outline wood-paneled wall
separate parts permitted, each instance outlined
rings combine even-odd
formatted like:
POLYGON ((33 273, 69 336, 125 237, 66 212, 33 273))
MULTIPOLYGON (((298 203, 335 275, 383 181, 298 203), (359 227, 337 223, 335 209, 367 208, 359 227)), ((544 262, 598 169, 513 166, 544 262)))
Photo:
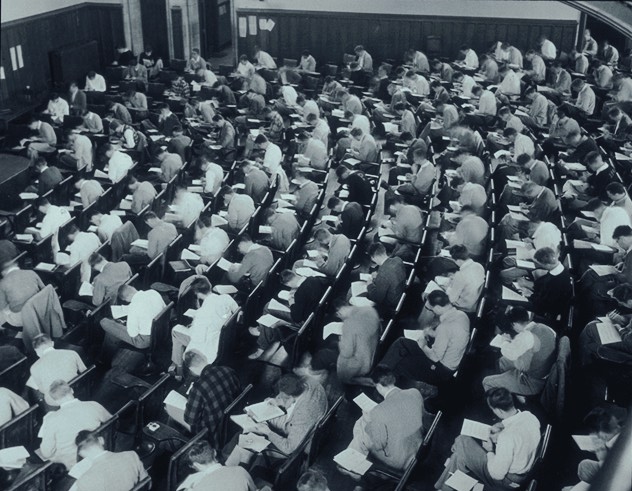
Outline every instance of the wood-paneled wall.
POLYGON ((239 53, 251 55, 255 43, 275 57, 299 58, 302 49, 309 49, 319 62, 341 62, 343 53, 353 53, 354 45, 363 44, 372 55, 375 62, 388 59, 401 60, 405 50, 411 47, 427 51, 427 36, 440 36, 440 55, 452 59, 456 56, 459 47, 466 42, 479 53, 485 52, 494 41, 507 41, 524 50, 535 46, 539 35, 546 33, 559 49, 567 51, 572 49, 578 24, 573 21, 561 21, 491 18, 421 16, 292 11, 239 9, 237 13, 238 23, 245 17, 248 28, 247 37, 238 37, 239 53), (259 30, 259 19, 271 19, 276 24, 271 31, 259 30), (256 32, 252 32, 251 16, 256 16, 256 32))
POLYGON ((63 46, 95 40, 99 47, 99 63, 102 67, 114 60, 116 44, 124 43, 123 14, 122 5, 95 3, 89 3, 6 23, 1 24, 0 44, 1 63, 7 79, 0 81, 0 105, 4 107, 13 103, 27 85, 37 92, 50 88, 51 74, 49 56, 50 52, 63 46), (21 44, 24 66, 14 71, 12 67, 10 48, 21 44))

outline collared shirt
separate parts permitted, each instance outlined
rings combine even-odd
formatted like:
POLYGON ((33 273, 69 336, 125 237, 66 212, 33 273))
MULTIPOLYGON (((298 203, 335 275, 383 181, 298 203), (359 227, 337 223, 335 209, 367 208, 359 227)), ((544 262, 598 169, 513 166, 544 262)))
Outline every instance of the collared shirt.
POLYGON ((468 49, 465 54, 464 62, 466 66, 471 68, 475 68, 475 69, 479 67, 479 61, 478 57, 476 53, 473 49, 468 49))
POLYGON ((430 68, 427 56, 423 53, 419 51, 415 51, 412 62, 413 68, 417 71, 425 72, 429 72, 430 68))
POLYGON ((616 227, 624 225, 631 226, 630 218, 625 209, 618 207, 607 207, 604 211, 600 220, 600 244, 616 248, 618 247, 612 236, 616 227))
POLYGON ((561 274, 564 270, 564 266, 562 263, 558 263, 556 267, 549 271, 548 274, 552 275, 553 276, 557 276, 561 274))
POLYGON ((526 154, 533 158, 535 152, 535 148, 533 140, 526 135, 522 134, 517 134, 514 143, 514 156, 516 157, 522 154, 526 154))
POLYGON ((270 54, 264 51, 260 50, 255 56, 256 62, 261 66, 270 69, 276 69, 277 65, 276 63, 270 54))
POLYGON ((179 195, 177 202, 175 203, 177 215, 178 215, 183 225, 188 226, 196 220, 198 219, 204 207, 204 203, 201 196, 196 193, 185 191, 179 195))
POLYGON ((102 195, 104 191, 101 185, 98 181, 94 180, 90 180, 86 179, 82 183, 80 187, 79 192, 82 202, 82 206, 85 208, 94 202, 102 195))
POLYGON ((476 85, 476 81, 472 77, 468 75, 464 75, 462 83, 462 90, 461 95, 464 97, 468 97, 468 98, 472 96, 472 88, 476 85))
POLYGON ((213 86, 217 81, 217 77, 212 71, 207 69, 208 70, 204 70, 202 75, 203 79, 202 84, 203 85, 213 86))
POLYGON ((368 72, 373 72, 373 63, 372 56, 365 50, 360 53, 357 57, 357 62, 358 70, 362 70, 368 72))
POLYGON ((117 215, 109 214, 101 216, 101 221, 97 228, 98 234, 102 241, 111 240, 113 232, 120 228, 123 224, 121 218, 117 215))
POLYGON ((315 72, 316 68, 316 61, 312 55, 308 55, 310 56, 302 56, 300 62, 298 69, 311 72, 315 72))
POLYGON ((64 117, 65 116, 69 115, 69 107, 68 102, 60 97, 56 100, 52 100, 48 102, 47 110, 51 115, 51 117, 55 120, 63 121, 64 117))
POLYGON ((207 169, 205 173, 205 185, 204 189, 206 193, 211 193, 215 196, 221 187, 223 181, 224 175, 223 168, 219 165, 215 163, 210 163, 207 165, 207 169))
POLYGON ((451 370, 456 370, 464 354, 469 341, 470 329, 470 323, 469 319, 465 313, 455 308, 452 308, 439 316, 439 323, 435 331, 435 340, 431 349, 434 354, 442 365, 451 370))
POLYGON ((531 61, 532 70, 531 71, 533 81, 541 81, 545 80, 546 74, 546 66, 543 59, 538 55, 534 55, 531 61))
POLYGON ((77 161, 77 169, 80 170, 86 167, 89 171, 92 167, 93 157, 92 146, 92 142, 87 136, 83 135, 77 135, 75 140, 73 144, 73 156, 77 161))
POLYGON ((127 325, 127 331, 130 337, 143 336, 150 336, 152 324, 154 319, 162 310, 166 306, 160 294, 154 290, 148 290, 146 291, 139 291, 133 296, 128 308, 127 325))
POLYGON ((210 227, 212 228, 207 229, 200 241, 200 256, 203 262, 207 264, 211 264, 220 259, 229 244, 229 238, 226 232, 220 228, 210 227))
POLYGON ((451 303, 457 308, 466 312, 474 312, 485 281, 485 271, 482 265, 470 259, 466 259, 460 266, 458 271, 454 274, 446 291, 451 303))
POLYGON ((547 39, 545 39, 542 44, 540 50, 543 57, 547 59, 555 59, 557 55, 556 48, 554 44, 554 43, 547 39))
POLYGON ((42 221, 42 225, 40 229, 40 234, 43 238, 53 234, 53 248, 58 251, 59 248, 57 233, 60 227, 71 219, 71 217, 67 209, 60 206, 50 205, 42 221))
POLYGON ((324 146, 328 146, 329 140, 330 129, 328 123, 323 119, 319 119, 313 130, 312 137, 322 141, 326 145, 324 146))
POLYGON ((295 106, 298 95, 296 90, 290 85, 283 85, 281 89, 283 98, 286 104, 290 106, 295 106))
POLYGON ((255 70, 254 66, 249 61, 245 61, 247 62, 245 63, 240 62, 237 66, 236 70, 238 74, 248 78, 252 76, 254 74, 255 70))
POLYGON ((520 81, 520 77, 517 73, 510 69, 504 77, 497 90, 497 92, 507 95, 519 95, 521 91, 520 81))
POLYGON ((487 452, 487 468, 492 478, 499 481, 504 479, 509 473, 522 475, 527 473, 531 468, 534 462, 541 437, 539 420, 529 411, 523 411, 501 421, 504 427, 498 435, 495 452, 487 452))
POLYGON ((545 127, 548 121, 548 100, 543 94, 537 93, 534 98, 530 105, 528 113, 537 125, 541 127, 545 127))
POLYGON ((95 74, 93 81, 88 77, 86 77, 85 87, 85 91, 106 92, 107 88, 105 78, 99 74, 95 74))
POLYGON ((468 205, 472 207, 478 215, 483 209, 487 201, 487 195, 484 187, 479 184, 471 182, 466 182, 461 191, 458 202, 463 206, 468 205))
POLYGON ((495 95, 491 91, 487 90, 483 90, 480 97, 478 107, 478 112, 481 114, 495 116, 497 112, 497 101, 495 95))
POLYGON ((89 232, 79 232, 72 243, 67 248, 70 254, 70 264, 73 265, 82 262, 81 271, 81 275, 82 281, 89 281, 91 272, 90 267, 87 261, 91 254, 99 248, 101 244, 96 234, 89 232))
POLYGON ((50 387, 53 382, 57 380, 62 380, 68 382, 80 373, 86 370, 86 366, 76 352, 71 350, 57 349, 51 346, 42 353, 37 361, 30 367, 30 376, 27 382, 27 386, 31 387, 45 394, 48 393, 50 387))
POLYGON ((306 119, 309 114, 315 114, 318 118, 320 115, 320 110, 316 101, 312 100, 307 100, 302 108, 302 114, 304 119, 306 119))
POLYGON ((595 85, 600 88, 611 89, 613 85, 612 81, 613 77, 613 73, 611 68, 606 65, 602 65, 594 71, 594 75, 595 85))
POLYGON ((250 218, 255 211, 254 202, 250 196, 243 194, 235 194, 231 200, 228 206, 226 219, 230 228, 235 231, 241 230, 248 223, 250 218))
POLYGON ((556 251, 558 250, 562 237, 561 232, 555 224, 548 222, 541 222, 536 228, 532 236, 534 248, 535 251, 545 247, 549 247, 556 251))
POLYGON ((189 331, 190 337, 190 341, 185 351, 197 350, 205 356, 210 365, 216 360, 219 344, 220 334, 223 326, 228 320, 239 308, 237 304, 230 295, 210 293, 204 300, 201 307, 197 310, 189 331))
POLYGON ((148 245, 147 254, 151 260, 155 258, 165 251, 169 244, 177 237, 178 233, 176 227, 171 223, 162 221, 150 230, 148 234, 148 245))
POLYGON ((269 142, 264 155, 263 166, 268 169, 274 169, 280 165, 282 161, 283 157, 282 151, 279 146, 271 142, 269 142))
POLYGON ((520 332, 509 341, 503 344, 500 351, 503 357, 511 361, 515 361, 534 347, 536 342, 535 336, 529 329, 536 323, 532 322, 526 326, 524 330, 520 332))
POLYGON ((588 84, 585 84, 583 88, 579 91, 577 99, 575 106, 583 111, 588 115, 592 115, 594 111, 595 105, 595 94, 588 84))
POLYGON ((119 150, 116 150, 109 159, 108 164, 108 176, 112 183, 116 183, 125 177, 133 165, 133 161, 131 157, 125 153, 119 150))

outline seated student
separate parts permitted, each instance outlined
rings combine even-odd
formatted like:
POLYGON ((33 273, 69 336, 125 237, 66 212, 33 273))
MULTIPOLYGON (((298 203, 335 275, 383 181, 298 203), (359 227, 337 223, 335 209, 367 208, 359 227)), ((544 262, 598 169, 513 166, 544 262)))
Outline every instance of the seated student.
POLYGON ((107 92, 107 85, 104 77, 94 71, 89 71, 86 78, 84 91, 89 92, 89 91, 102 92, 107 92))
POLYGON ((537 91, 536 87, 531 86, 526 89, 524 93, 525 98, 530 102, 527 117, 523 116, 523 120, 529 127, 538 129, 539 128, 546 128, 548 124, 548 119, 549 101, 545 96, 537 91))
POLYGON ((181 126, 180 122, 178 118, 175 114, 171 112, 169 105, 165 103, 159 103, 158 106, 160 114, 158 121, 158 128, 161 133, 167 137, 172 137, 173 133, 173 129, 181 126))
POLYGON ((184 134, 184 129, 180 126, 173 129, 173 136, 169 142, 167 149, 168 152, 179 155, 183 163, 186 161, 186 154, 191 145, 192 141, 190 137, 185 135, 184 134))
POLYGON ((71 487, 69 491, 128 491, 141 481, 147 477, 147 473, 136 451, 114 452, 105 450, 105 443, 104 438, 86 430, 82 430, 77 435, 75 441, 77 448, 77 454, 83 461, 90 462, 90 466, 78 477, 71 487))
POLYGON ((414 203, 417 203, 431 192, 433 185, 437 177, 437 172, 435 167, 431 161, 426 158, 427 150, 426 146, 419 146, 413 153, 412 170, 416 173, 410 175, 411 182, 399 185, 396 189, 397 193, 403 195, 407 198, 412 199, 414 203))
POLYGON ((377 311, 372 307, 360 307, 350 306, 341 308, 339 312, 343 320, 342 332, 338 346, 338 355, 336 363, 336 373, 340 382, 345 383, 352 383, 355 377, 366 376, 371 369, 381 331, 381 323, 377 311))
POLYGON ((368 179, 360 171, 353 171, 343 164, 336 167, 336 175, 341 186, 347 187, 348 195, 345 199, 351 202, 356 202, 362 205, 369 205, 373 198, 374 192, 368 179))
POLYGON ((171 242, 177 237, 178 233, 176 228, 173 224, 163 221, 152 211, 148 211, 143 215, 143 219, 150 229, 147 238, 147 250, 143 247, 134 245, 131 247, 129 253, 124 255, 123 259, 131 264, 140 264, 147 263, 154 259, 164 252, 171 242))
POLYGON ((476 214, 470 205, 464 205, 460 211, 460 218, 454 230, 441 233, 450 246, 463 244, 468 250, 473 258, 480 259, 485 251, 489 227, 488 223, 481 217, 476 214))
POLYGON ((422 381, 435 386, 440 385, 451 379, 454 372, 458 367, 465 352, 470 337, 470 321, 465 313, 455 308, 450 302, 448 295, 442 291, 434 291, 429 293, 426 303, 427 308, 440 319, 438 325, 425 328, 419 332, 420 336, 417 341, 405 338, 399 338, 393 343, 380 363, 389 367, 397 374, 410 379, 422 381), (433 345, 429 346, 428 338, 434 340, 433 345))
POLYGON ((78 129, 94 134, 99 133, 103 133, 103 125, 102 118, 97 114, 85 108, 80 115, 83 120, 82 124, 78 129))
POLYGON ((102 256, 95 252, 88 259, 89 264, 97 273, 93 281, 93 290, 92 301, 93 305, 98 306, 107 301, 115 301, 120 287, 133 276, 129 264, 123 261, 119 262, 109 262, 102 256))
POLYGON ((2 280, 0 280, 0 326, 6 322, 16 327, 22 327, 22 309, 27 301, 37 293, 44 288, 44 284, 37 273, 32 270, 22 270, 16 262, 10 261, 2 264, 2 280))
POLYGON ((79 192, 82 205, 84 209, 99 199, 103 195, 104 191, 99 181, 92 179, 87 179, 80 177, 75 183, 75 187, 79 192))
POLYGON ((358 237, 364 225, 365 219, 365 213, 361 205, 355 202, 344 201, 332 195, 328 202, 327 206, 331 211, 339 216, 339 221, 338 225, 335 229, 335 233, 341 233, 350 239, 354 239, 358 237))
POLYGON ((490 55, 484 54, 480 56, 480 69, 478 73, 480 77, 484 78, 484 81, 492 84, 497 84, 499 81, 499 67, 497 61, 490 55))
POLYGON ((135 176, 131 176, 129 181, 128 188, 132 193, 132 201, 130 211, 135 214, 138 214, 152 204, 157 195, 156 190, 151 182, 147 181, 139 181, 135 176))
POLYGON ((584 425, 588 431, 593 443, 596 447, 592 451, 598 460, 585 459, 580 462, 577 469, 577 475, 580 482, 574 486, 567 486, 561 491, 586 491, 591 488, 591 484, 597 475, 604 463, 608 454, 624 428, 626 412, 624 409, 614 406, 607 406, 603 407, 597 407, 590 411, 584 419, 584 425))
POLYGON ((144 119, 147 115, 148 107, 148 103, 146 95, 132 87, 126 93, 123 99, 126 107, 133 110, 133 113, 140 119, 144 119))
POLYGON ((611 182, 620 182, 615 169, 603 161, 599 151, 588 153, 584 160, 588 173, 581 176, 582 184, 580 185, 567 181, 563 186, 564 194, 565 204, 573 210, 581 209, 584 204, 591 198, 598 198, 602 201, 608 201, 606 189, 611 182))
POLYGON ((297 491, 329 491, 328 485, 326 477, 320 470, 314 469, 309 469, 302 474, 299 479, 297 483, 297 491))
POLYGON ((397 306, 405 289, 406 283, 406 270, 402 259, 398 257, 389 257, 383 245, 379 243, 374 243, 369 248, 369 255, 372 263, 376 264, 378 269, 372 274, 367 286, 367 298, 376 304, 376 308, 381 312, 392 312, 397 306))
POLYGON ((262 170, 251 160, 245 160, 238 164, 244 176, 244 183, 245 187, 244 191, 246 195, 250 196, 255 203, 261 203, 269 190, 270 182, 267 174, 262 170))
POLYGON ((310 214, 317 200, 320 189, 316 183, 307 178, 312 174, 298 169, 295 172, 294 182, 298 185, 294 192, 296 199, 293 204, 299 217, 306 219, 310 214))
POLYGON ((225 466, 220 463, 215 450, 211 447, 207 441, 199 441, 188 450, 187 457, 190 465, 196 472, 190 475, 178 486, 178 490, 185 491, 219 491, 224 489, 228 489, 238 491, 257 491, 255 484, 247 470, 238 465, 229 466, 225 466))
POLYGON ((435 489, 443 491, 452 490, 444 483, 457 470, 464 472, 481 482, 486 487, 509 490, 520 486, 526 480, 535 460, 541 437, 539 420, 530 412, 517 410, 513 397, 506 388, 494 388, 487 392, 485 396, 488 407, 501 422, 495 424, 492 428, 490 440, 480 443, 472 437, 462 435, 457 437, 452 448, 452 454, 441 476, 435 485, 435 489))
POLYGON ((133 167, 134 163, 131 157, 125 153, 121 151, 119 146, 108 142, 105 147, 105 155, 108 160, 108 177, 113 184, 117 183, 125 177, 130 169, 133 167))
POLYGON ((228 235, 223 229, 212 226, 212 217, 208 215, 203 215, 196 221, 195 230, 195 242, 200 248, 199 253, 200 259, 200 263, 196 268, 197 274, 202 274, 208 270, 208 266, 213 264, 222 257, 230 242, 228 235))
POLYGON ((599 153, 599 149, 597 144, 593 138, 581 133, 579 129, 575 130, 573 129, 568 133, 563 141, 568 148, 568 152, 560 160, 568 162, 577 162, 585 164, 587 156, 594 152, 599 153))
POLYGON ((586 81, 578 78, 571 83, 571 90, 578 94, 574 102, 564 102, 571 116, 579 121, 584 121, 594 113, 596 97, 594 92, 590 86, 586 81))
POLYGON ((55 411, 48 412, 44 417, 39 433, 41 443, 39 451, 44 459, 57 463, 63 464, 68 471, 77 461, 77 448, 75 440, 79 432, 83 430, 94 431, 112 416, 101 404, 91 401, 79 401, 74 396, 73 390, 66 381, 58 380, 52 383, 49 388, 49 393, 52 403, 60 408, 55 411))
POLYGON ((396 376, 389 368, 380 365, 374 369, 371 377, 375 384, 375 389, 384 399, 368 412, 364 413, 362 417, 355 423, 353 430, 353 438, 349 447, 391 468, 402 470, 410 463, 422 442, 424 433, 423 422, 423 398, 417 389, 401 389, 395 386, 396 376))
POLYGON ((187 188, 179 186, 176 190, 174 200, 171 208, 174 214, 173 217, 176 220, 172 220, 180 223, 182 227, 187 227, 192 224, 199 218, 201 213, 204 208, 204 203, 201 195, 187 190, 187 188))
POLYGON ((618 182, 612 182, 606 186, 606 192, 608 199, 611 203, 611 206, 623 208, 631 219, 632 221, 632 200, 628 195, 625 188, 622 183, 618 182))
POLYGON ((384 222, 381 226, 382 233, 378 232, 378 235, 386 235, 394 237, 396 244, 390 255, 402 257, 405 260, 412 260, 411 256, 414 254, 413 247, 420 244, 423 232, 423 214, 418 206, 405 204, 403 196, 394 195, 389 207, 390 220, 384 222))
POLYGON ((289 190, 289 181, 286 173, 282 166, 283 160, 283 155, 279 146, 267 140, 267 138, 261 134, 255 139, 255 143, 259 149, 264 150, 264 157, 260 161, 264 170, 270 175, 270 182, 271 184, 278 181, 277 196, 282 193, 287 193, 289 190))
POLYGON ((62 124, 65 116, 69 115, 69 106, 67 101, 60 97, 58 93, 54 92, 50 94, 48 105, 43 114, 49 114, 54 124, 62 124))
POLYGON ((100 240, 103 242, 111 240, 113 233, 123 225, 120 216, 113 214, 104 214, 99 211, 94 211, 90 217, 90 222, 92 225, 97 227, 97 234, 100 240))
POLYGON ((347 153, 358 160, 362 163, 373 163, 377 161, 378 157, 378 152, 377 145, 373 136, 367 133, 364 133, 362 129, 356 127, 351 130, 350 135, 352 137, 351 146, 347 153))
POLYGON ((27 153, 33 162, 38 157, 40 153, 44 153, 48 154, 54 151, 57 143, 57 137, 55 132, 50 124, 42 121, 38 117, 34 116, 29 120, 28 127, 32 132, 37 132, 37 136, 32 137, 28 140, 22 140, 22 143, 28 145, 27 153))
POLYGON ((71 220, 71 216, 66 208, 54 205, 46 198, 40 197, 34 202, 34 206, 40 213, 44 215, 39 229, 28 227, 25 233, 31 233, 38 241, 53 234, 52 246, 55 253, 59 251, 58 232, 60 227, 71 220))
POLYGON ((190 291, 195 295, 200 306, 196 311, 190 327, 180 326, 174 327, 171 332, 172 342, 172 367, 180 373, 182 369, 183 357, 187 352, 194 350, 206 358, 208 364, 212 364, 217 357, 221 332, 225 324, 239 308, 237 304, 230 295, 211 293, 211 284, 206 278, 200 277, 193 280, 189 287, 190 291))
MULTIPOLYGON (((303 277, 290 270, 284 270, 280 275, 280 280, 282 284, 290 288, 288 302, 289 312, 278 311, 266 306, 265 311, 282 320, 297 324, 304 322, 315 309, 322 298, 329 284, 327 278, 317 277, 303 277)), ((259 358, 267 348, 274 343, 282 340, 284 335, 279 325, 269 327, 261 325, 249 328, 249 333, 257 338, 257 350, 248 357, 252 359, 259 358)))
POLYGON ((534 157, 535 151, 535 146, 533 140, 528 136, 522 133, 518 133, 514 128, 506 128, 503 131, 504 138, 511 144, 512 144, 511 151, 514 157, 516 157, 524 153, 534 157))
POLYGON ((556 198, 554 194, 550 189, 530 181, 523 183, 520 190, 529 204, 521 205, 523 212, 529 220, 524 220, 520 221, 513 218, 509 212, 501 219, 499 228, 504 239, 509 238, 515 238, 520 236, 529 235, 532 230, 535 226, 534 223, 540 221, 553 221, 558 210, 558 206, 556 198))
POLYGON ((173 177, 177 176, 183 165, 182 159, 178 154, 166 152, 168 151, 160 146, 155 155, 155 160, 159 163, 161 171, 160 178, 163 182, 170 182, 173 177))
POLYGON ((237 194, 234 189, 229 186, 223 186, 220 192, 223 196, 224 206, 227 206, 227 214, 226 219, 228 222, 227 227, 234 232, 239 232, 249 223, 250 217, 255 213, 255 207, 253 199, 246 194, 237 194))
POLYGON ((583 239, 611 247, 617 248, 617 240, 614 236, 615 230, 619 227, 629 227, 631 224, 629 216, 623 208, 615 206, 607 206, 598 198, 593 198, 582 208, 584 211, 593 212, 599 226, 597 233, 583 229, 581 225, 587 225, 593 231, 596 224, 592 221, 577 220, 570 225, 568 231, 569 237, 574 238, 583 239))
POLYGON ((263 212, 263 225, 268 225, 271 229, 269 234, 262 235, 259 241, 278 251, 285 251, 299 235, 300 231, 300 225, 296 218, 295 214, 291 213, 279 212, 270 207, 263 212))
POLYGON ((351 251, 351 244, 348 238, 341 234, 333 234, 325 229, 318 229, 314 234, 316 249, 320 250, 327 256, 326 259, 321 255, 317 256, 314 260, 318 267, 319 271, 331 277, 335 277, 346 261, 351 251))
POLYGON ((138 59, 135 57, 129 61, 128 65, 124 68, 123 73, 123 78, 126 80, 136 81, 136 85, 140 90, 144 90, 148 81, 147 68, 142 64, 138 64, 138 59))
POLYGON ((138 349, 144 349, 150 347, 151 337, 151 328, 153 320, 163 309, 165 304, 160 294, 154 290, 140 291, 128 285, 120 285, 118 292, 118 300, 128 305, 126 326, 113 319, 105 318, 101 320, 100 325, 105 332, 104 349, 109 350, 130 345, 138 349))
POLYGON ((5 239, 0 239, 0 268, 2 268, 8 263, 12 261, 19 256, 19 252, 17 248, 13 242, 9 240, 5 239))
POLYGON ((96 234, 91 232, 81 232, 75 223, 69 225, 67 239, 69 243, 65 250, 69 253, 69 265, 72 266, 81 262, 81 281, 86 282, 90 281, 91 271, 88 261, 89 257, 101 246, 101 242, 96 234))
POLYGON ((48 163, 44 157, 39 157, 35 159, 34 166, 35 170, 39 175, 37 188, 34 186, 28 186, 27 191, 37 192, 38 195, 41 196, 53 189, 63 180, 63 176, 58 168, 54 166, 48 166, 48 163))
POLYGON ((51 338, 45 334, 41 334, 32 339, 32 346, 38 358, 38 359, 30 368, 30 376, 27 382, 27 386, 32 388, 38 392, 39 398, 47 397, 47 403, 51 403, 47 396, 52 383, 57 380, 61 380, 65 382, 69 382, 76 376, 86 370, 86 367, 76 351, 61 349, 55 349, 51 338))
POLYGON ((203 174, 202 180, 204 184, 204 193, 211 194, 214 198, 220 192, 224 178, 224 171, 221 166, 214 162, 210 162, 208 158, 204 155, 199 158, 199 167, 203 174))
POLYGON ((70 113, 71 115, 76 116, 81 115, 84 110, 87 109, 87 101, 85 93, 79 89, 77 83, 74 81, 70 83, 69 88, 68 98, 70 113))
MULTIPOLYGON (((284 415, 257 425, 253 432, 265 436, 267 440, 271 442, 271 446, 264 451, 266 456, 274 458, 278 456, 277 450, 286 455, 291 454, 298 446, 326 412, 328 404, 325 391, 322 386, 309 380, 304 381, 292 372, 281 376, 278 382, 278 394, 275 398, 267 399, 269 403, 277 406, 285 411, 284 415)), ((226 466, 248 463, 254 456, 253 452, 236 445, 230 453, 226 460, 226 466)))
POLYGON ((504 340, 500 350, 501 356, 497 363, 499 374, 485 377, 482 382, 484 390, 500 387, 507 389, 513 394, 524 396, 538 395, 544 388, 547 378, 556 358, 556 333, 549 326, 530 320, 529 312, 524 307, 514 307, 504 315, 503 322, 499 324, 504 340))
POLYGON ((62 155, 59 160, 65 167, 74 170, 80 170, 84 169, 88 171, 92 171, 93 159, 93 146, 92 142, 88 136, 81 134, 76 130, 72 130, 68 136, 68 148, 72 151, 62 155))
POLYGON ((274 262, 272 254, 268 247, 254 243, 251 237, 247 234, 242 234, 239 238, 239 242, 237 246, 237 250, 243 257, 241 263, 234 263, 225 274, 228 281, 234 284, 243 282, 249 280, 250 285, 254 287, 266 278, 274 262))
POLYGON ((9 422, 15 417, 29 408, 29 404, 19 395, 4 387, 0 387, 0 425, 3 425, 9 422))
POLYGON ((224 411, 241 392, 241 384, 234 370, 227 367, 208 364, 205 356, 194 350, 184 353, 184 366, 187 372, 193 379, 187 394, 187 402, 184 413, 184 423, 189 426, 192 434, 196 434, 205 429, 209 431, 207 440, 216 445, 219 441, 222 420, 224 411))
POLYGON ((450 205, 457 210, 464 206, 469 206, 476 214, 480 216, 484 215, 488 199, 485 189, 482 185, 472 182, 466 182, 461 175, 455 175, 450 181, 450 187, 454 189, 458 194, 457 206, 450 205))

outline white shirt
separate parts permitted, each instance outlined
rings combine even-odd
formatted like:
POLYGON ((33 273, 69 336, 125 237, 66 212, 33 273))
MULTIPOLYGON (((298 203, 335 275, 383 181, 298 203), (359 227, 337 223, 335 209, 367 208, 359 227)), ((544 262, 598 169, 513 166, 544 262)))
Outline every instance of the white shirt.
POLYGON ((241 75, 244 77, 250 77, 255 71, 254 66, 248 60, 245 64, 240 62, 237 66, 236 72, 241 75))
POLYGON ((67 209, 53 205, 50 205, 42 221, 42 225, 40 229, 40 234, 42 238, 52 234, 53 238, 52 245, 55 252, 59 251, 58 235, 58 231, 60 227, 71 219, 71 217, 67 209))
POLYGON ((534 142, 526 135, 518 133, 516 137, 514 144, 514 158, 524 153, 532 157, 534 156, 535 150, 534 142))
POLYGON ((532 236, 533 242, 534 250, 538 250, 545 247, 553 248, 554 252, 558 250, 562 237, 561 232, 555 224, 548 222, 541 222, 536 228, 532 236))
POLYGON ((79 134, 77 135, 73 145, 73 154, 74 158, 78 160, 78 170, 82 170, 86 166, 89 171, 92 167, 93 157, 92 146, 92 142, 87 136, 79 134))
POLYGON ((147 336, 151 335, 151 329, 153 320, 162 310, 166 306, 160 294, 154 290, 148 290, 146 291, 138 291, 133 297, 129 305, 127 321, 127 331, 130 337, 134 338, 139 335, 147 336))
POLYGON ((612 236, 616 227, 624 225, 631 226, 630 218, 624 208, 618 207, 607 207, 603 213, 600 222, 600 244, 612 247, 616 249, 617 245, 612 236))
POLYGON ((204 203, 201 196, 196 193, 185 191, 179 197, 176 204, 177 213, 184 225, 188 226, 194 221, 198 219, 201 212, 204 207, 204 203))
POLYGON ((119 228, 123 225, 121 218, 117 215, 108 214, 101 217, 101 221, 97 229, 98 233, 102 240, 111 240, 113 232, 119 228))
POLYGON ((90 267, 87 261, 91 254, 99 248, 101 244, 96 234, 89 232, 79 232, 72 243, 66 248, 70 254, 70 264, 73 265, 82 262, 81 271, 81 277, 82 281, 89 281, 91 272, 90 267))
POLYGON ((554 44, 554 43, 547 39, 542 43, 541 49, 541 53, 545 58, 550 59, 555 59, 557 54, 556 52, 556 48, 554 44))
POLYGON ((295 106, 298 95, 296 90, 290 85, 283 85, 281 89, 282 93, 284 99, 286 104, 290 106, 295 106))
POLYGON ((498 88, 498 92, 507 95, 519 95, 521 91, 520 78, 521 78, 517 73, 510 69, 506 74, 498 88))
POLYGON ((479 101, 478 112, 482 114, 495 116, 497 112, 497 102, 494 93, 488 90, 483 90, 480 97, 479 101))
POLYGON ((259 65, 266 68, 271 69, 276 69, 277 67, 276 63, 270 54, 264 51, 259 51, 255 57, 259 65))
POLYGON ((461 95, 464 97, 468 97, 468 98, 472 96, 472 89, 476 84, 475 80, 470 76, 468 75, 464 75, 462 83, 462 90, 461 95))
POLYGON ((200 309, 197 310, 189 331, 190 337, 190 341, 185 351, 197 350, 207 358, 208 363, 213 363, 217 356, 219 341, 221 330, 226 322, 239 308, 236 302, 228 295, 220 295, 212 293, 205 298, 205 299, 200 309))
POLYGON ((202 260, 207 264, 211 264, 220 259, 227 248, 229 244, 229 238, 225 230, 220 228, 210 227, 200 240, 200 255, 202 260))
POLYGON ((63 98, 59 97, 56 101, 49 101, 47 108, 48 113, 56 120, 63 121, 65 115, 69 115, 69 106, 67 102, 63 98))
POLYGON ((304 119, 306 120, 308 115, 311 114, 315 114, 318 118, 320 115, 320 110, 316 101, 312 100, 307 100, 302 108, 302 114, 304 119))
POLYGON ((89 91, 106 92, 107 88, 105 78, 99 74, 95 74, 94 80, 91 80, 86 76, 85 91, 89 91))
POLYGON ((355 128, 360 128, 364 134, 371 134, 371 124, 367 116, 359 114, 354 116, 351 126, 351 130, 355 128))
POLYGON ((269 170, 273 170, 280 166, 283 158, 282 152, 279 146, 271 142, 269 142, 264 154, 263 166, 269 170))
POLYGON ((330 129, 328 123, 323 119, 319 119, 318 122, 314 128, 312 135, 315 138, 321 140, 327 147, 329 142, 328 137, 330 133, 330 129))
POLYGON ((109 159, 108 166, 108 175, 112 183, 118 182, 125 177, 133 165, 133 161, 131 157, 125 153, 119 150, 116 150, 109 159))
POLYGON ((216 75, 210 70, 204 70, 203 73, 203 79, 202 84, 204 85, 213 86, 217 81, 218 80, 216 75))
POLYGON ((468 49, 465 55, 465 57, 464 62, 467 67, 474 68, 478 68, 479 66, 479 60, 477 55, 475 51, 471 49, 468 49))
POLYGON ((221 166, 215 163, 208 163, 205 175, 205 184, 204 191, 207 193, 212 193, 214 196, 219 190, 223 181, 224 175, 223 170, 221 166))

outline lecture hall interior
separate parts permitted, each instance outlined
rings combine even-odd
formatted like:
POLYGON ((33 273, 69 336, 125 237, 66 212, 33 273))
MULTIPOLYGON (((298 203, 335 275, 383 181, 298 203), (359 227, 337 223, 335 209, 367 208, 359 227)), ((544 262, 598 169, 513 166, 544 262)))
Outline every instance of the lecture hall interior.
POLYGON ((0 34, 0 490, 21 491, 632 491, 632 1, 428 0, 2 0, 0 34))

